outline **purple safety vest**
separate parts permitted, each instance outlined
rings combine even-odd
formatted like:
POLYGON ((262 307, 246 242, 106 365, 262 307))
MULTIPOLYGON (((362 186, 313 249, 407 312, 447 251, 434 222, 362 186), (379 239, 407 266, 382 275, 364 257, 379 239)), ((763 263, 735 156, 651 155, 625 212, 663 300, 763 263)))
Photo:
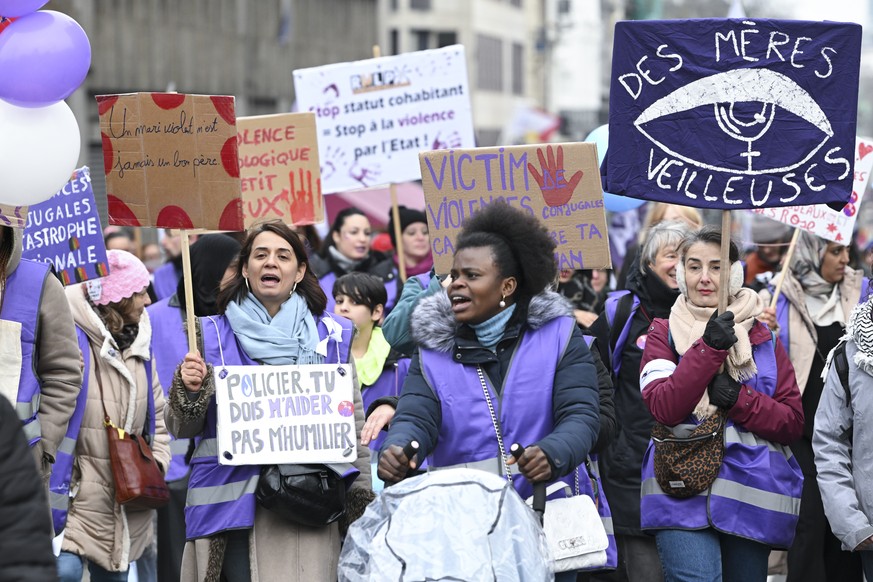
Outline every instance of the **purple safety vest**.
MULTIPOLYGON (((151 347, 160 383, 166 397, 168 395, 175 371, 188 351, 187 335, 182 309, 168 305, 172 296, 151 305, 147 308, 152 328, 151 347)), ((171 435, 170 445, 171 455, 171 462, 166 475, 166 482, 181 480, 188 474, 189 468, 185 460, 190 444, 190 439, 178 439, 171 435)))
MULTIPOLYGON (((722 532, 747 538, 778 548, 788 548, 793 540, 799 512, 803 479, 801 470, 789 447, 765 440, 728 419, 725 431, 725 449, 724 460, 718 476, 709 489, 691 498, 679 499, 666 495, 659 487, 654 477, 654 449, 651 440, 644 456, 642 472, 641 526, 644 530, 667 529, 701 529, 711 527, 722 532)), ((757 375, 743 385, 769 396, 775 394, 777 374, 774 340, 753 347, 754 360, 758 369, 757 375)), ((697 424, 690 415, 686 423, 697 424)))
POLYGON ((179 275, 176 271, 172 262, 166 262, 153 272, 153 280, 152 284, 154 293, 158 300, 162 300, 171 296, 176 293, 179 280, 179 275))
MULTIPOLYGON (((197 439, 197 447, 191 461, 191 471, 185 511, 186 529, 186 538, 190 540, 207 537, 226 530, 253 528, 256 506, 255 493, 261 469, 258 465, 242 466, 220 465, 218 461, 217 430, 217 412, 214 399, 208 405, 203 432, 197 439)), ((200 318, 204 343, 204 359, 215 366, 228 365, 257 365, 257 362, 247 356, 237 341, 232 328, 224 315, 200 318)), ((353 326, 346 318, 325 314, 315 318, 320 338, 324 339, 329 333, 323 320, 329 317, 342 325, 342 342, 329 341, 325 362, 349 363, 353 326)), ((349 486, 359 472, 350 465, 345 470, 344 478, 349 486)))
POLYGON ((0 310, 0 319, 21 323, 21 362, 19 386, 16 404, 16 412, 23 425, 23 429, 28 442, 32 446, 41 439, 41 429, 38 414, 41 387, 36 372, 36 363, 34 356, 36 348, 39 312, 45 280, 50 274, 50 266, 45 263, 22 258, 15 270, 8 276, 4 292, 2 310, 0 310))
MULTIPOLYGON (((376 382, 369 386, 362 386, 362 396, 364 411, 366 412, 372 403, 380 398, 391 396, 400 396, 410 363, 410 358, 400 358, 394 365, 392 369, 383 370, 376 382)), ((376 438, 369 443, 370 450, 374 453, 378 452, 388 433, 383 430, 376 438)))

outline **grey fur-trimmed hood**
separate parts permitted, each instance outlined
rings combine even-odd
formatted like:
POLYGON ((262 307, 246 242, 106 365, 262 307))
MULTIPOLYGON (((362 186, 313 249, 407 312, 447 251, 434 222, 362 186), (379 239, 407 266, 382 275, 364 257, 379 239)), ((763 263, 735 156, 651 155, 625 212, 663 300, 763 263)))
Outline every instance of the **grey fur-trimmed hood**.
MULTIPOLYGON (((416 307, 411 317, 411 331, 413 339, 418 346, 439 352, 451 352, 455 345, 455 339, 459 324, 455 319, 451 309, 451 303, 446 292, 442 291, 422 299, 416 307)), ((528 306, 526 326, 536 330, 555 318, 565 316, 573 317, 573 309, 568 300, 561 295, 552 291, 546 291, 532 298, 528 306)))

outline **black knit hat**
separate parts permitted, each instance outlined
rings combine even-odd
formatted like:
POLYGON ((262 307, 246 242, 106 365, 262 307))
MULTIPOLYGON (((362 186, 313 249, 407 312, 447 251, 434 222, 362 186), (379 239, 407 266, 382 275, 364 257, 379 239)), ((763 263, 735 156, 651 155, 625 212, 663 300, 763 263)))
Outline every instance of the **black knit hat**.
MULTIPOLYGON (((422 211, 405 207, 407 206, 400 205, 398 208, 399 220, 400 218, 401 234, 409 225, 420 222, 427 224, 427 215, 422 211)), ((389 211, 389 220, 387 226, 387 231, 390 237, 392 244, 396 249, 396 244, 393 217, 393 212, 389 211)))

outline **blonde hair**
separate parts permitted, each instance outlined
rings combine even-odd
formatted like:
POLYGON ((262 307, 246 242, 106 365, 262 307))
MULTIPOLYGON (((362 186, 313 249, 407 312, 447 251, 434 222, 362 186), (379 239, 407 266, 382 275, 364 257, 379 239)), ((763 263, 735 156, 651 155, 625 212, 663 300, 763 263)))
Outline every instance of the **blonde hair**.
POLYGON ((650 203, 638 240, 641 244, 646 240, 649 230, 655 225, 663 222, 668 210, 673 209, 687 222, 690 230, 697 230, 702 226, 703 222, 702 216, 696 208, 675 204, 660 202, 650 203))

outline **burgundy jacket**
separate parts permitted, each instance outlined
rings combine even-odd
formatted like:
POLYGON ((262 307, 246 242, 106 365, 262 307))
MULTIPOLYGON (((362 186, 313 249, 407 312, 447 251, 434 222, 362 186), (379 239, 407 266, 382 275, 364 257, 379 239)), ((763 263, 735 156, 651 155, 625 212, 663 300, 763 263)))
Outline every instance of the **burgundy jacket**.
MULTIPOLYGON (((650 381, 642 391, 643 400, 656 420, 668 426, 674 426, 683 422, 691 413, 726 357, 727 351, 713 349, 700 339, 695 341, 680 360, 669 340, 669 322, 664 319, 654 319, 649 329, 641 364, 641 372, 652 360, 663 359, 678 364, 672 375, 650 381)), ((773 398, 744 386, 735 405, 727 413, 734 422, 765 439, 787 445, 799 438, 803 430, 804 417, 801 396, 796 382, 794 369, 781 342, 777 338, 775 348, 777 368, 777 386, 773 398)), ((753 347, 773 340, 771 333, 765 324, 756 322, 749 334, 753 347)))

